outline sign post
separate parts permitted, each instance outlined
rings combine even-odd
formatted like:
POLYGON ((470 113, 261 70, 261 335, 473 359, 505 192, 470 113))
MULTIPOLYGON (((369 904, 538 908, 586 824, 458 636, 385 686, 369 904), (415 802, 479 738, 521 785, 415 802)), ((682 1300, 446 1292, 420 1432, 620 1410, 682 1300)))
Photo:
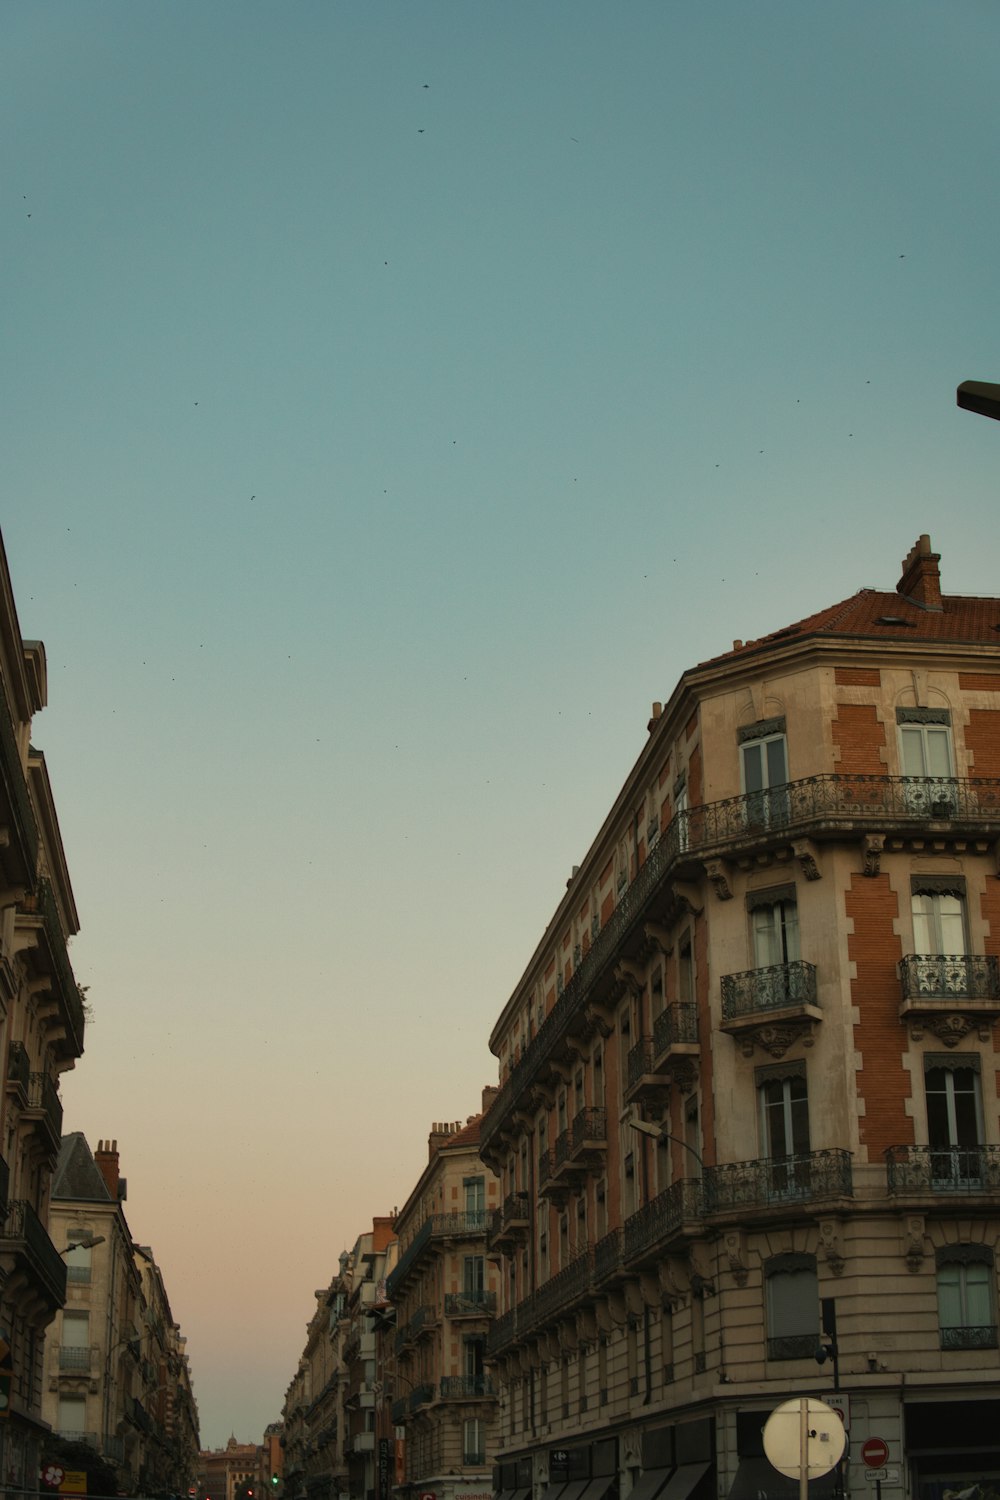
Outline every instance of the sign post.
POLYGON ((784 1402, 772 1412, 763 1429, 764 1452, 774 1468, 786 1476, 799 1481, 799 1500, 807 1500, 809 1480, 821 1477, 834 1468, 842 1457, 846 1444, 846 1434, 840 1414, 818 1398, 800 1397, 784 1402))

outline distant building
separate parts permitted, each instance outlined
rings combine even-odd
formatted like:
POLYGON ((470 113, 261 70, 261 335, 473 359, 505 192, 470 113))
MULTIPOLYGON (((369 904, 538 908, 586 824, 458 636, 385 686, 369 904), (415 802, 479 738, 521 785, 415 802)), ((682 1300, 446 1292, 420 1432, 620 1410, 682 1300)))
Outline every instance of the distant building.
MULTIPOLYGON (((391 1401, 392 1428, 379 1429, 387 1436, 395 1429, 405 1435, 403 1472, 394 1487, 399 1495, 433 1494, 436 1500, 483 1500, 492 1493, 490 1464, 498 1402, 498 1389, 485 1361, 486 1337, 497 1307, 499 1270, 487 1255, 486 1233, 490 1217, 499 1204, 497 1179, 479 1159, 480 1114, 467 1121, 433 1125, 428 1142, 428 1164, 396 1218, 397 1260, 387 1279, 386 1294, 395 1312, 394 1338, 384 1371, 385 1402, 391 1401)), ((494 1090, 486 1090, 484 1104, 492 1099, 494 1090)))
POLYGON ((83 1052, 84 1008, 66 946, 79 924, 44 755, 32 744, 33 720, 47 702, 46 656, 42 642, 22 640, 6 558, 0 543, 0 1055, 6 1087, 0 1100, 0 1363, 0 1393, 7 1398, 5 1418, 0 1424, 0 1478, 9 1496, 36 1491, 41 1446, 44 1334, 66 1298, 66 1264, 48 1235, 49 1190, 60 1147, 62 1120, 59 1078, 83 1052))
MULTIPOLYGON (((232 1434, 225 1448, 201 1451, 198 1457, 198 1500, 258 1500, 265 1490, 265 1450, 261 1444, 240 1444, 232 1434)), ((266 1488, 270 1489, 269 1475, 266 1488)))
POLYGON ((93 1154, 82 1132, 64 1136, 52 1187, 50 1223, 54 1239, 62 1248, 68 1276, 67 1299, 46 1340, 43 1417, 62 1439, 86 1443, 115 1468, 124 1493, 185 1493, 197 1470, 198 1420, 184 1338, 173 1321, 161 1275, 148 1248, 134 1245, 123 1208, 127 1193, 125 1178, 120 1176, 117 1142, 101 1141, 93 1154))
MULTIPOLYGON (((666 705, 655 704, 645 746, 566 888, 492 1034, 501 1091, 481 1123, 481 1155, 503 1181, 489 1245, 504 1261, 501 1309, 489 1332, 489 1356, 500 1396, 495 1487, 509 1500, 748 1499, 797 1493, 764 1458, 760 1431, 771 1410, 792 1395, 849 1393, 849 1493, 873 1491, 861 1451, 886 1454, 882 1497, 932 1499, 1000 1477, 997 1261, 1000 1257, 1000 599, 941 594, 938 556, 922 536, 905 560, 896 590, 866 590, 685 672, 666 705)), ((831 1478, 810 1482, 811 1495, 833 1492, 831 1478)))

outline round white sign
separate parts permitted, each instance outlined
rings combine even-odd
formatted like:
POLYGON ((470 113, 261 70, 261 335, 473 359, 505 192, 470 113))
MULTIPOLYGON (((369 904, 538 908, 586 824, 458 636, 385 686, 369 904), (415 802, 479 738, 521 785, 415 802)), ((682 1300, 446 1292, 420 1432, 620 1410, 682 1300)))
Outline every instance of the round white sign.
POLYGON ((815 1479, 829 1472, 841 1459, 846 1443, 846 1435, 843 1423, 838 1413, 824 1402, 815 1397, 802 1397, 786 1401, 772 1412, 763 1429, 763 1444, 766 1455, 773 1467, 789 1478, 799 1479, 804 1468, 808 1479, 815 1479))

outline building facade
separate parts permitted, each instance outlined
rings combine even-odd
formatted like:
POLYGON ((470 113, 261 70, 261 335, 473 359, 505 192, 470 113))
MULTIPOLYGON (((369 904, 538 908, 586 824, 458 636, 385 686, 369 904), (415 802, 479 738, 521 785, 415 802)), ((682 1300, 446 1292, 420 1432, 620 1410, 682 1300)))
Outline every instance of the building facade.
POLYGON ((54 1241, 60 1246, 68 1277, 66 1304, 46 1337, 43 1418, 60 1439, 93 1448, 116 1472, 122 1493, 185 1494, 197 1471, 198 1419, 184 1339, 172 1319, 162 1277, 148 1248, 135 1246, 123 1211, 128 1187, 120 1174, 117 1142, 101 1140, 94 1154, 81 1132, 64 1136, 51 1192, 50 1225, 54 1241))
MULTIPOLYGON (((385 1287, 394 1312, 393 1342, 383 1341, 386 1348, 384 1387, 394 1430, 404 1434, 404 1464, 394 1491, 402 1496, 434 1494, 436 1500, 480 1500, 492 1491, 488 1456, 492 1448, 498 1397, 493 1375, 485 1366, 486 1337, 497 1307, 499 1270, 487 1256, 486 1232, 489 1216, 498 1205, 498 1183, 479 1158, 480 1114, 464 1123, 434 1124, 429 1137, 428 1164, 396 1219, 397 1257, 385 1287)), ((487 1090, 485 1104, 495 1091, 487 1090)))
POLYGON ((0 1040, 5 1083, 0 1112, 0 1388, 7 1397, 6 1419, 0 1422, 0 1481, 11 1496, 36 1487, 40 1449, 44 1334, 66 1297, 66 1265, 50 1238, 48 1227, 50 1183, 60 1149, 62 1110, 58 1080, 83 1052, 84 1008, 66 946, 79 924, 44 755, 32 743, 33 720, 47 701, 46 655, 42 642, 22 640, 5 553, 0 543, 0 1040))
POLYGON ((653 1499, 795 1493, 762 1456, 761 1424, 789 1396, 836 1396, 849 1428, 848 1489, 866 1490, 863 1443, 881 1437, 887 1450, 882 1500, 934 1496, 1000 1477, 997 1242, 1000 1231, 1000 975, 1000 600, 941 595, 939 559, 923 536, 907 556, 896 590, 866 591, 684 673, 667 705, 655 704, 645 746, 558 906, 490 1040, 500 1064, 500 1093, 481 1124, 481 1154, 503 1183, 488 1242, 503 1263, 501 1312, 488 1334, 500 1399, 495 1479, 503 1493, 653 1499))

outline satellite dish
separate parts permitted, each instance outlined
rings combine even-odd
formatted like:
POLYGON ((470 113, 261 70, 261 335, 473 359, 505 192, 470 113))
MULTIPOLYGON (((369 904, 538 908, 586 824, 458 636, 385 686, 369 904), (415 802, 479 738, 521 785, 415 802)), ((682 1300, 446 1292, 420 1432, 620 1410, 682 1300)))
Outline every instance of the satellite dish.
POLYGON ((846 1432, 839 1413, 818 1398, 802 1397, 786 1401, 772 1412, 763 1429, 763 1444, 766 1455, 773 1467, 789 1478, 813 1480, 827 1474, 842 1458, 846 1444, 846 1432))

